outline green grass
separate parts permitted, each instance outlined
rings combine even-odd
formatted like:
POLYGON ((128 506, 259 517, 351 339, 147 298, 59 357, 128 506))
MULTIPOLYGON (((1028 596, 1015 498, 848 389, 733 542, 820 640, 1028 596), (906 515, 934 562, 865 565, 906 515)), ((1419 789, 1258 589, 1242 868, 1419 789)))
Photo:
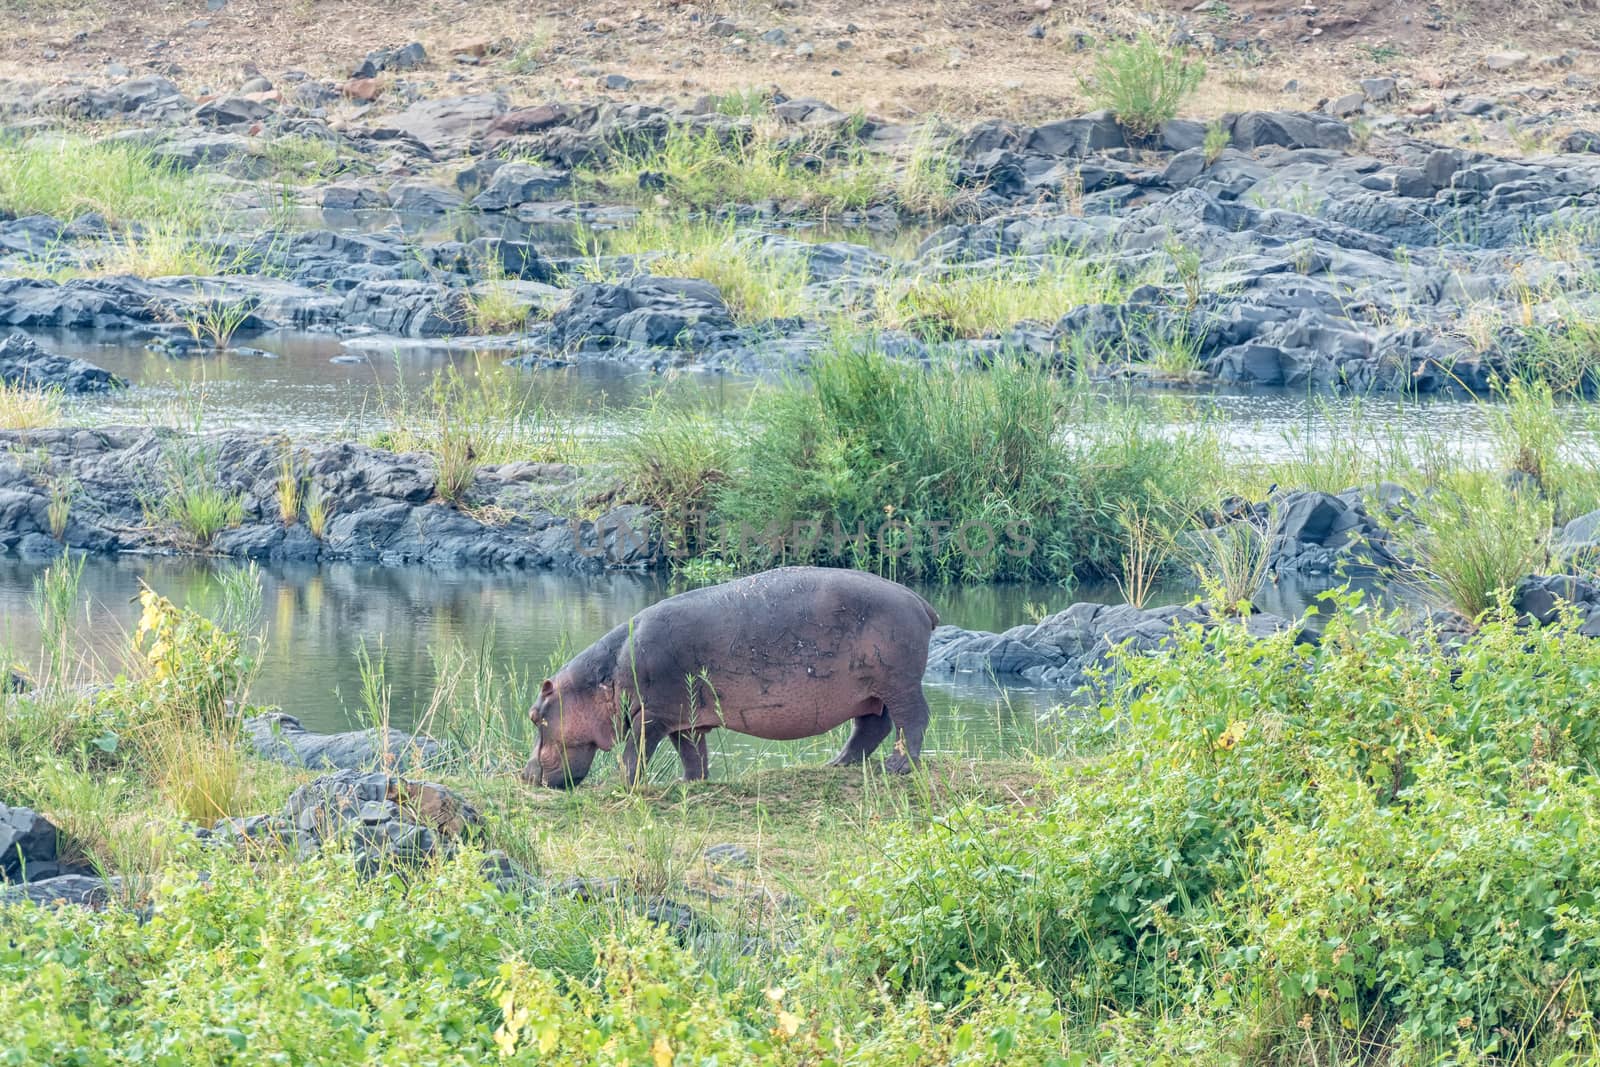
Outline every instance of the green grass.
POLYGON ((1103 263, 1062 251, 1039 260, 1021 257, 978 269, 952 270, 945 274, 885 279, 875 296, 872 320, 879 328, 908 330, 927 340, 992 337, 1025 320, 1052 324, 1069 310, 1089 303, 1118 303, 1134 285, 1103 263))
POLYGON ((377 416, 385 427, 368 437, 370 444, 395 451, 431 453, 435 460, 439 496, 450 503, 463 504, 479 466, 520 460, 535 462, 572 462, 582 458, 585 446, 576 433, 572 415, 536 393, 532 380, 502 366, 498 361, 485 356, 468 374, 457 368, 435 373, 425 387, 416 390, 400 375, 396 386, 377 393, 377 416))
POLYGON ((175 438, 164 443, 154 481, 140 490, 145 512, 153 522, 166 526, 179 539, 196 548, 203 549, 223 530, 239 525, 244 516, 244 497, 221 483, 213 446, 199 438, 175 438))
POLYGON ((1162 125, 1176 117, 1179 106, 1198 86, 1204 75, 1204 63, 1182 51, 1166 47, 1150 34, 1143 33, 1132 42, 1115 41, 1097 53, 1091 74, 1082 84, 1095 106, 1113 111, 1122 126, 1135 136, 1148 137, 1158 133, 1162 125))
POLYGON ((135 222, 151 226, 193 224, 208 214, 212 197, 201 178, 157 157, 150 149, 123 143, 93 143, 80 137, 37 137, 21 140, 13 138, 0 142, 0 210, 17 215, 47 214, 66 221, 94 212, 113 224, 135 222))
MULTIPOLYGON (((505 772, 526 754, 528 675, 494 675, 462 649, 439 651, 434 727, 460 755, 432 776, 464 794, 485 819, 455 857, 365 878, 340 844, 304 861, 271 849, 199 848, 182 820, 275 810, 295 786, 318 775, 246 758, 227 729, 226 702, 247 698, 260 589, 247 572, 226 579, 214 619, 178 608, 152 592, 117 669, 124 677, 91 696, 59 684, 7 701, 0 723, 0 773, 11 801, 44 810, 67 834, 64 848, 128 879, 125 904, 104 912, 0 904, 0 1000, 10 1055, 21 1063, 426 1063, 859 1065, 1361 1067, 1377 1062, 1445 1067, 1556 1067, 1593 1061, 1600 1044, 1586 983, 1600 965, 1600 863, 1591 844, 1600 827, 1600 733, 1591 714, 1600 643, 1564 627, 1528 628, 1496 615, 1454 649, 1342 594, 1319 646, 1251 638, 1237 625, 1184 633, 1164 654, 1128 658, 1122 682, 1097 705, 1021 727, 1000 758, 941 742, 916 776, 817 766, 753 770, 689 785, 652 778, 631 794, 605 773, 572 793, 528 788, 505 772), (546 888, 504 893, 481 876, 487 849, 505 850, 546 888), (639 920, 639 897, 691 903, 697 923, 678 938, 639 920), (571 878, 616 879, 585 902, 552 888, 571 878), (742 863, 713 863, 712 844, 742 847, 742 863)), ((73 576, 64 570, 39 597, 46 628, 80 615, 73 576)), ((787 745, 820 757, 837 737, 787 745)))
POLYGON ((1436 488, 1434 495, 1418 498, 1413 507, 1415 522, 1403 517, 1389 523, 1389 534, 1410 563, 1400 574, 1443 605, 1474 619, 1493 607, 1501 595, 1509 592, 1520 578, 1547 569, 1554 514, 1553 500, 1532 488, 1510 488, 1495 473, 1465 473, 1436 488))
POLYGON ((587 254, 649 256, 648 269, 656 275, 698 278, 717 286, 737 322, 752 325, 774 319, 808 314, 817 310, 805 289, 810 277, 805 256, 763 250, 754 234, 741 234, 732 222, 720 223, 686 215, 649 212, 625 228, 581 235, 587 254))
POLYGON ((62 422, 64 403, 60 390, 39 389, 25 385, 0 382, 0 428, 19 430, 40 429, 58 425, 62 422))
MULTIPOLYGON (((1055 580, 1117 573, 1126 539, 1118 520, 1119 504, 1137 500, 1162 516, 1187 514, 1214 491, 1219 468, 1214 439, 1203 429, 1162 435, 1141 409, 1074 388, 1044 370, 1009 359, 997 359, 983 374, 939 363, 928 369, 890 359, 869 344, 841 334, 832 349, 814 358, 809 384, 797 382, 755 396, 748 415, 754 430, 715 497, 713 513, 725 530, 775 530, 787 537, 781 559, 878 569, 894 575, 929 574, 972 580, 1029 577, 1055 580)), ((748 565, 771 557, 739 537, 748 565)))
POLYGON ((656 145, 615 147, 600 165, 577 171, 574 179, 580 195, 598 196, 650 203, 663 196, 673 207, 708 212, 729 204, 776 200, 821 216, 865 208, 884 199, 890 178, 887 165, 847 139, 837 144, 783 142, 761 131, 725 134, 674 125, 656 145))

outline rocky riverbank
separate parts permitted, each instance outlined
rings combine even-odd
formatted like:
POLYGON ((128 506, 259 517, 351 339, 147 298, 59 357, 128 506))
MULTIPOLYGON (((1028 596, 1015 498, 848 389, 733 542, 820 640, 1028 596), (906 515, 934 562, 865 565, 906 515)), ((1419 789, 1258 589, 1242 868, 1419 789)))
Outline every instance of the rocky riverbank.
POLYGON ((436 464, 430 456, 394 453, 347 441, 291 442, 275 435, 232 431, 196 435, 136 428, 60 429, 0 432, 0 547, 23 558, 46 559, 66 549, 96 553, 199 554, 282 561, 344 561, 488 568, 549 568, 579 571, 655 566, 662 554, 641 509, 623 505, 592 518, 578 518, 573 497, 578 471, 565 465, 518 463, 480 467, 460 504, 440 499, 436 464), (184 500, 217 502, 230 520, 201 538, 184 500), (297 480, 299 509, 286 518, 278 491, 284 462, 297 480), (320 517, 302 505, 313 500, 325 502, 320 517))
POLYGON ((529 365, 595 360, 778 373, 837 340, 823 325, 836 309, 850 309, 861 339, 913 358, 983 361, 1007 349, 1095 375, 1149 367, 1183 380, 1304 389, 1485 392, 1511 371, 1527 371, 1579 389, 1593 384, 1581 348, 1600 317, 1594 274, 1600 230, 1600 135, 1579 125, 1592 117, 1559 104, 1538 114, 1544 147, 1519 159, 1428 140, 1429 132, 1464 115, 1530 121, 1510 103, 1463 97, 1453 106, 1413 115, 1394 79, 1371 79, 1326 112, 1246 111, 1207 123, 1178 119, 1141 138, 1102 112, 1031 126, 993 120, 955 130, 864 120, 815 99, 768 98, 770 131, 707 104, 554 102, 520 107, 499 93, 429 97, 334 128, 326 108, 339 88, 305 81, 283 96, 194 101, 157 75, 106 86, 11 86, 0 109, 32 127, 69 117, 133 125, 113 139, 150 145, 158 160, 219 175, 219 189, 243 209, 282 194, 323 212, 321 224, 205 234, 200 243, 220 271, 203 277, 107 275, 96 266, 116 248, 118 230, 97 217, 0 219, 0 325, 109 331, 183 342, 186 323, 218 307, 240 308, 240 337, 297 327, 365 338, 481 338, 529 365), (680 277, 652 265, 682 248, 571 255, 516 237, 417 238, 340 226, 345 211, 626 225, 650 190, 671 206, 673 174, 639 173, 635 189, 606 184, 607 167, 648 155, 676 137, 695 145, 777 144, 785 154, 805 150, 821 184, 846 157, 879 177, 857 208, 829 210, 828 223, 887 231, 918 223, 928 235, 909 257, 896 258, 852 240, 802 241, 783 231, 814 224, 808 197, 699 206, 728 221, 726 257, 797 265, 785 278, 797 315, 754 314, 706 277, 680 277), (1065 269, 1094 276, 1083 295, 1013 321, 948 322, 934 309, 903 307, 905 296, 998 277, 1029 285, 1065 269), (269 179, 275 144, 315 142, 354 161, 353 172, 283 190, 269 179), (940 146, 936 174, 947 186, 936 210, 905 192, 929 136, 940 146), (485 323, 475 305, 489 291, 530 311, 525 329, 485 323))

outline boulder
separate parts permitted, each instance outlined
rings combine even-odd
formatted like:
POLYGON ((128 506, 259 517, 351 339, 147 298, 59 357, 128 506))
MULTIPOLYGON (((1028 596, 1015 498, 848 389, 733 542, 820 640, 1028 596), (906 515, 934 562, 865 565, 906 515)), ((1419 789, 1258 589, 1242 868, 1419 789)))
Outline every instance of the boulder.
POLYGON ((200 839, 217 843, 286 849, 302 857, 331 842, 350 845, 359 871, 372 876, 392 866, 414 866, 451 853, 482 827, 482 817, 464 798, 440 784, 413 781, 387 773, 342 770, 297 787, 278 814, 226 819, 198 833, 200 839))
POLYGON ((314 769, 369 770, 382 768, 402 772, 423 769, 445 763, 448 757, 444 747, 432 738, 391 728, 381 731, 376 728, 322 735, 305 730, 297 718, 281 713, 270 713, 247 719, 243 724, 244 737, 254 754, 260 758, 293 766, 314 769))
POLYGON ((58 856, 58 833, 56 827, 40 813, 24 807, 13 807, 0 802, 0 881, 17 882, 55 876, 59 873, 58 856))
POLYGON ((484 93, 422 100, 386 120, 383 126, 374 128, 373 136, 382 138, 402 135, 412 138, 431 151, 458 149, 486 135, 498 117, 507 110, 506 98, 498 93, 484 93))
POLYGON ((473 201, 474 205, 483 211, 507 211, 526 203, 548 201, 560 195, 569 185, 568 173, 521 163, 508 163, 496 168, 486 187, 473 201))
POLYGON ((8 385, 55 390, 68 394, 101 393, 124 387, 128 384, 107 371, 84 360, 59 356, 46 352, 30 338, 21 334, 12 334, 0 343, 0 381, 8 385))

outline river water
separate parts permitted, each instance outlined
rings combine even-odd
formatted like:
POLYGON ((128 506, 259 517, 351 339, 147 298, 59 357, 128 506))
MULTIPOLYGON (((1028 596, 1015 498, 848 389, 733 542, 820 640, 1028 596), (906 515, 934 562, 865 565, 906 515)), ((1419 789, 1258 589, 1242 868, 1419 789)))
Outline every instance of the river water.
MULTIPOLYGON (((342 566, 267 569, 263 574, 267 650, 251 699, 281 707, 318 731, 346 728, 363 719, 361 655, 383 662, 390 720, 397 726, 426 725, 441 682, 441 654, 452 648, 478 656, 498 673, 539 681, 552 659, 580 648, 673 589, 662 578, 631 575, 484 574, 342 566)), ((74 402, 73 421, 220 427, 260 427, 293 435, 362 433, 383 425, 381 394, 404 384, 421 387, 433 372, 455 365, 468 374, 495 355, 390 340, 374 349, 348 345, 331 335, 277 333, 244 340, 272 355, 172 358, 124 341, 108 343, 81 335, 38 335, 47 349, 88 358, 135 383, 124 393, 74 402)), ((1350 399, 1258 391, 1142 395, 1176 425, 1205 420, 1243 457, 1265 458, 1302 450, 1360 427, 1388 424, 1402 440, 1460 441, 1465 448, 1480 447, 1487 431, 1484 405, 1450 400, 1350 399)), ((88 678, 114 672, 137 614, 135 599, 141 580, 178 601, 204 608, 216 596, 211 563, 160 559, 89 560, 83 574, 84 613, 79 625, 88 678)), ((1038 738, 1038 723, 1063 695, 1002 688, 974 679, 960 685, 929 684, 936 720, 929 744, 934 751, 992 753, 1038 738)), ((1002 630, 1079 600, 1119 601, 1117 589, 1012 586, 922 588, 946 621, 969 629, 1002 630)), ((534 393, 568 411, 598 413, 635 404, 665 383, 660 377, 593 362, 588 366, 528 372, 534 393)), ((39 638, 28 600, 38 568, 0 558, 0 639, 24 665, 35 657, 39 638)), ((711 407, 743 405, 753 384, 723 375, 689 373, 671 384, 711 407)), ((725 735, 718 750, 737 760, 816 759, 839 741, 764 749, 725 735)), ((1261 606, 1281 614, 1299 614, 1310 593, 1276 586, 1267 589, 1261 606)), ((1181 583, 1160 590, 1156 603, 1186 600, 1193 591, 1181 583)), ((519 698, 501 696, 504 715, 519 698)))
MULTIPOLYGON (((550 668, 648 605, 679 590, 662 577, 627 574, 577 575, 536 572, 491 574, 343 565, 267 567, 261 571, 265 649, 250 700, 280 707, 316 731, 334 731, 368 723, 372 717, 363 694, 362 659, 382 664, 390 723, 401 728, 436 725, 449 707, 479 706, 470 694, 475 680, 486 675, 461 663, 485 664, 496 683, 486 704, 498 715, 521 715, 528 683, 536 686, 550 668)), ((85 560, 80 591, 82 606, 74 624, 83 682, 111 677, 125 664, 129 638, 138 622, 140 582, 203 613, 219 606, 216 569, 237 563, 125 557, 85 560)), ((935 716, 928 748, 949 754, 986 755, 1037 748, 1046 724, 1066 694, 997 686, 977 676, 959 683, 929 682, 925 688, 935 716)), ((1116 587, 1066 589, 1050 585, 936 586, 919 586, 947 622, 970 629, 1003 630, 1079 600, 1120 601, 1116 587)), ((12 660, 32 669, 38 656, 39 630, 29 599, 43 567, 0 558, 0 644, 12 660)), ((719 730, 713 739, 717 753, 740 764, 824 759, 841 739, 770 746, 719 730)), ((1298 615, 1309 602, 1311 591, 1273 584, 1260 599, 1265 609, 1298 615)), ((1155 602, 1178 602, 1193 594, 1178 582, 1162 589, 1155 602)))

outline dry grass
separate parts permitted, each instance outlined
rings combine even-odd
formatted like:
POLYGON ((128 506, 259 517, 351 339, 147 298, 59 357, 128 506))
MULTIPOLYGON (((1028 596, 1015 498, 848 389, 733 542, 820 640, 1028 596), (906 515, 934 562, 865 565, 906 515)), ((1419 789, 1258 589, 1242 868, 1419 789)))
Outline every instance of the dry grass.
POLYGON ((61 422, 63 404, 59 391, 35 389, 22 385, 0 382, 0 428, 19 430, 37 429, 55 426, 61 422))
POLYGON ((1080 27, 1096 40, 1149 27, 1148 15, 1184 15, 1196 30, 1246 38, 1267 33, 1274 47, 1248 59, 1256 85, 1226 84, 1220 68, 1191 105, 1201 117, 1240 106, 1307 106, 1367 73, 1466 73, 1487 50, 1514 44, 1537 55, 1583 44, 1600 32, 1594 0, 1541 0, 1512 6, 1500 0, 1447 0, 1443 32, 1424 31, 1428 7, 1420 0, 1397 9, 1359 0, 1342 7, 1361 21, 1299 45, 1311 18, 1274 19, 1284 8, 1267 0, 1232 0, 1214 26, 1183 0, 1158 0, 1136 5, 1099 0, 1060 0, 1043 16, 1030 4, 950 0, 931 6, 820 0, 781 13, 762 3, 639 6, 610 0, 533 12, 508 0, 448 0, 423 8, 384 0, 357 0, 342 4, 234 0, 194 28, 192 9, 158 0, 137 0, 113 9, 85 0, 0 0, 0 75, 36 80, 54 51, 48 70, 95 68, 114 58, 136 66, 149 39, 182 40, 185 89, 237 84, 240 66, 250 61, 269 74, 294 66, 324 77, 342 78, 374 41, 420 40, 439 69, 464 76, 451 91, 470 92, 494 86, 519 101, 596 95, 598 85, 571 72, 586 66, 625 71, 639 83, 628 95, 689 97, 776 83, 792 96, 815 96, 894 120, 936 111, 957 118, 988 116, 1046 122, 1083 107, 1077 81, 1095 52, 1070 48, 1069 32, 1080 27), (706 32, 707 14, 730 17, 751 31, 744 52, 729 52, 706 32), (454 68, 450 54, 473 41, 491 48, 481 66, 454 68), (792 31, 791 43, 772 47, 757 35, 778 24, 792 31), (1357 46, 1400 49, 1379 63, 1357 46), (1025 32, 1035 20, 1045 23, 1043 40, 1025 32), (582 25, 603 20, 614 30, 587 32, 582 25), (1299 94, 1278 91, 1290 78, 1302 83, 1299 94), (800 41, 814 45, 813 57, 796 55, 800 41))

